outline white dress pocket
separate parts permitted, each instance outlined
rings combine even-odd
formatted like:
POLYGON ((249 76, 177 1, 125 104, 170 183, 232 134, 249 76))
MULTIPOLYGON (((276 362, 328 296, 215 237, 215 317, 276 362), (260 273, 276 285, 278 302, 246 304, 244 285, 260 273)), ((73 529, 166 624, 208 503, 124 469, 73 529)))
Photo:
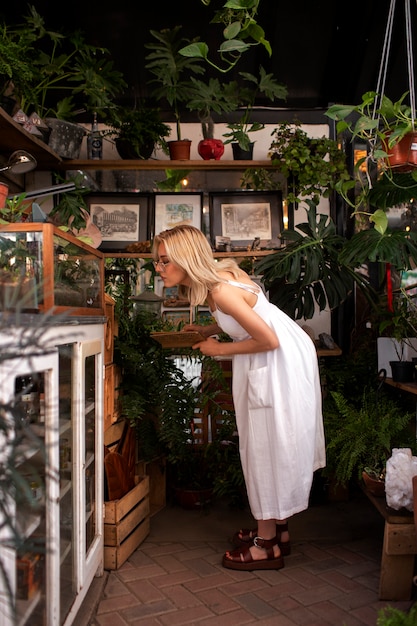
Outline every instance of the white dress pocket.
POLYGON ((268 368, 265 366, 253 370, 249 370, 248 375, 248 404, 250 409, 267 408, 272 406, 272 399, 268 383, 268 368))

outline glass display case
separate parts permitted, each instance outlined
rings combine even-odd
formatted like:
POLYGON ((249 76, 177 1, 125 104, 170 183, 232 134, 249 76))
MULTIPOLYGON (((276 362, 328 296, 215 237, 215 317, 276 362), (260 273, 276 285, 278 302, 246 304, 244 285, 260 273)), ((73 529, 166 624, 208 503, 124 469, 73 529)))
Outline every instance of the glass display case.
POLYGON ((104 258, 103 254, 70 234, 48 223, 13 223, 0 226, 0 310, 16 309, 17 302, 24 311, 50 312, 57 314, 65 312, 71 315, 104 315, 104 258))
MULTIPOLYGON (((10 488, 7 502, 0 517, 0 623, 5 626, 68 626, 72 624, 94 577, 103 573, 103 382, 104 318, 69 318, 68 323, 42 326, 41 347, 28 342, 20 356, 0 359, 0 406, 6 409, 8 428, 0 433, 0 465, 10 465, 17 488, 10 488)), ((10 326, 8 337, 0 328, 0 341, 9 353, 11 345, 22 346, 22 338, 33 330, 10 326)))

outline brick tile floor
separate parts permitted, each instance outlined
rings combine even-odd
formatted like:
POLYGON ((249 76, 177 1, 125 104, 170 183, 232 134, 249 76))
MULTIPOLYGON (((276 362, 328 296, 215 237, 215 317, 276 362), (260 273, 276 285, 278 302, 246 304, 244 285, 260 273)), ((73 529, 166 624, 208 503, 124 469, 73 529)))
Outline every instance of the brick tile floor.
POLYGON ((75 626, 236 626, 258 624, 268 626, 375 626, 379 609, 389 604, 407 611, 417 599, 417 589, 412 586, 412 599, 399 602, 380 601, 378 597, 379 571, 384 523, 378 512, 359 490, 346 502, 328 502, 313 506, 290 521, 292 554, 285 558, 285 567, 278 571, 239 572, 222 568, 221 557, 230 546, 230 538, 239 527, 251 527, 253 521, 248 511, 232 511, 223 503, 216 503, 207 511, 185 511, 176 506, 169 505, 152 517, 150 534, 119 570, 106 572, 103 577, 96 578, 75 621, 75 626))

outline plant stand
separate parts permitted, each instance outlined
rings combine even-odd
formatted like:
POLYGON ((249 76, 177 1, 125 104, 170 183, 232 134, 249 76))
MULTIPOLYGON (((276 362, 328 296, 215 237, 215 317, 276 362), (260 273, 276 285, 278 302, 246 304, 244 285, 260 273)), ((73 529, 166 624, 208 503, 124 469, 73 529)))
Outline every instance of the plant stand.
POLYGON ((387 506, 385 498, 379 498, 372 495, 368 490, 364 489, 366 495, 385 520, 385 526, 381 560, 379 591, 379 599, 393 601, 410 600, 412 595, 415 556, 417 552, 417 535, 413 514, 405 509, 395 511, 387 506))

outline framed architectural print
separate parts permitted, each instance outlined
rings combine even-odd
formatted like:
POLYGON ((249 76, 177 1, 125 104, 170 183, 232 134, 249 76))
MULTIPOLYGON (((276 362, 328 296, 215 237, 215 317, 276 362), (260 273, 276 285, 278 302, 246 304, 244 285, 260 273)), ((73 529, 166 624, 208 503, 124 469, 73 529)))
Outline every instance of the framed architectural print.
POLYGON ((282 193, 277 191, 272 192, 238 191, 232 192, 211 193, 209 197, 210 209, 210 228, 212 240, 214 244, 217 238, 222 238, 230 242, 231 250, 245 249, 249 246, 253 246, 257 249, 279 247, 278 238, 283 228, 282 193))
POLYGON ((102 236, 102 243, 98 249, 105 251, 122 251, 130 244, 149 239, 148 227, 151 202, 151 194, 108 194, 102 194, 92 195, 87 198, 90 213, 93 223, 100 229, 102 236))
POLYGON ((154 200, 154 235, 180 224, 186 224, 201 228, 202 202, 202 193, 156 193, 154 200))

